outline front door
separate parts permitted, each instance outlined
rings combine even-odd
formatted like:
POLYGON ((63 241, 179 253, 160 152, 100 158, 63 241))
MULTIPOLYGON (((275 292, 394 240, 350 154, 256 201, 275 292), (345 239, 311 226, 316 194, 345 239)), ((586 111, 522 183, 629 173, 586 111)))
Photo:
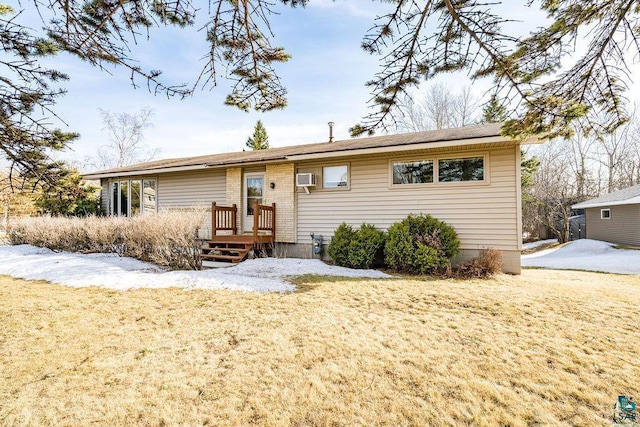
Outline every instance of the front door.
POLYGON ((246 173, 244 180, 244 210, 245 214, 243 224, 244 231, 252 231, 254 220, 253 206, 256 201, 260 204, 264 204, 263 196, 264 192, 265 173, 246 173))

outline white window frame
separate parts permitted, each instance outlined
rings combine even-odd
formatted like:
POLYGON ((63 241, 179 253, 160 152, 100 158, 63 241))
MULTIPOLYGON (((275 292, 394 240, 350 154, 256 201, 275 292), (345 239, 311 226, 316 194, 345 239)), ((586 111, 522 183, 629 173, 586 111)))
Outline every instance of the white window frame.
POLYGON ((321 166, 322 178, 321 176, 322 182, 322 190, 331 191, 343 191, 350 190, 351 181, 350 176, 350 166, 349 162, 342 162, 340 163, 330 164, 326 164, 321 166), (346 167, 347 171, 346 174, 347 184, 346 186, 326 187, 325 184, 325 168, 329 167, 346 167))
POLYGON ((114 212, 114 196, 113 185, 118 183, 118 192, 117 196, 120 201, 121 199, 122 183, 127 183, 127 195, 128 193, 126 210, 127 214, 126 217, 131 217, 131 181, 140 181, 140 206, 138 215, 143 215, 147 214, 144 208, 144 181, 155 181, 154 188, 156 192, 154 213, 158 211, 158 203, 157 194, 158 182, 157 178, 139 177, 124 177, 122 178, 114 178, 108 182, 108 207, 107 211, 109 216, 125 216, 120 214, 122 208, 118 205, 118 211, 114 212))
POLYGON ((609 208, 605 208, 600 210, 600 218, 603 220, 610 220, 611 218, 611 209, 609 208), (606 211, 608 214, 606 217, 604 214, 606 211))

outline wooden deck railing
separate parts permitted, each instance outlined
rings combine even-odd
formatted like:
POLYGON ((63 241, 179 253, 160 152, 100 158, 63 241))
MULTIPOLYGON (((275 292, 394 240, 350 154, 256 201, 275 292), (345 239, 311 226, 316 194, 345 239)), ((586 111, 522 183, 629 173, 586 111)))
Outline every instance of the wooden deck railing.
POLYGON ((271 206, 265 205, 259 205, 256 200, 253 211, 254 215, 253 234, 255 239, 260 231, 270 231, 272 241, 275 241, 276 233, 276 204, 273 202, 271 206))
POLYGON ((218 231, 232 231, 232 235, 237 233, 237 224, 236 220, 237 214, 237 207, 235 203, 231 207, 221 206, 217 206, 215 201, 213 202, 211 211, 212 217, 212 236, 216 236, 218 231))
MULTIPOLYGON (((219 206, 213 201, 211 210, 212 218, 212 236, 216 236, 219 231, 231 231, 234 235, 238 233, 237 226, 237 205, 233 204, 231 207, 225 206, 219 206)), ((261 205, 256 202, 253 207, 254 216, 253 231, 254 240, 261 231, 271 231, 271 240, 275 242, 276 230, 276 204, 272 202, 271 206, 267 205, 261 205)))

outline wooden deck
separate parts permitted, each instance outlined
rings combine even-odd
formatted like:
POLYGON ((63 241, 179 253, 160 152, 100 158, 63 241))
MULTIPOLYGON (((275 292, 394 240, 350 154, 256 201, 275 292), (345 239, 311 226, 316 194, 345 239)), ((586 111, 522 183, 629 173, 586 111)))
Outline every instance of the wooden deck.
POLYGON ((203 246, 200 257, 204 260, 237 263, 243 261, 252 251, 266 253, 273 249, 276 229, 275 225, 276 213, 275 202, 270 206, 257 204, 253 205, 254 221, 251 233, 238 234, 237 223, 237 206, 219 206, 213 201, 212 206, 212 236, 203 246), (225 234, 219 234, 222 230, 225 234))

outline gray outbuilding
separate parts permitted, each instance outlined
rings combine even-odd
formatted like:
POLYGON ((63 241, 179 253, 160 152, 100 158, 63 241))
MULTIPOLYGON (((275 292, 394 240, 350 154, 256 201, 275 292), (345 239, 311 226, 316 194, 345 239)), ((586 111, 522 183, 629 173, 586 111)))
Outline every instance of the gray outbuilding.
POLYGON ((626 245, 640 246, 640 184, 625 189, 610 193, 594 199, 589 200, 573 205, 572 209, 585 209, 587 232, 587 238, 626 245))

